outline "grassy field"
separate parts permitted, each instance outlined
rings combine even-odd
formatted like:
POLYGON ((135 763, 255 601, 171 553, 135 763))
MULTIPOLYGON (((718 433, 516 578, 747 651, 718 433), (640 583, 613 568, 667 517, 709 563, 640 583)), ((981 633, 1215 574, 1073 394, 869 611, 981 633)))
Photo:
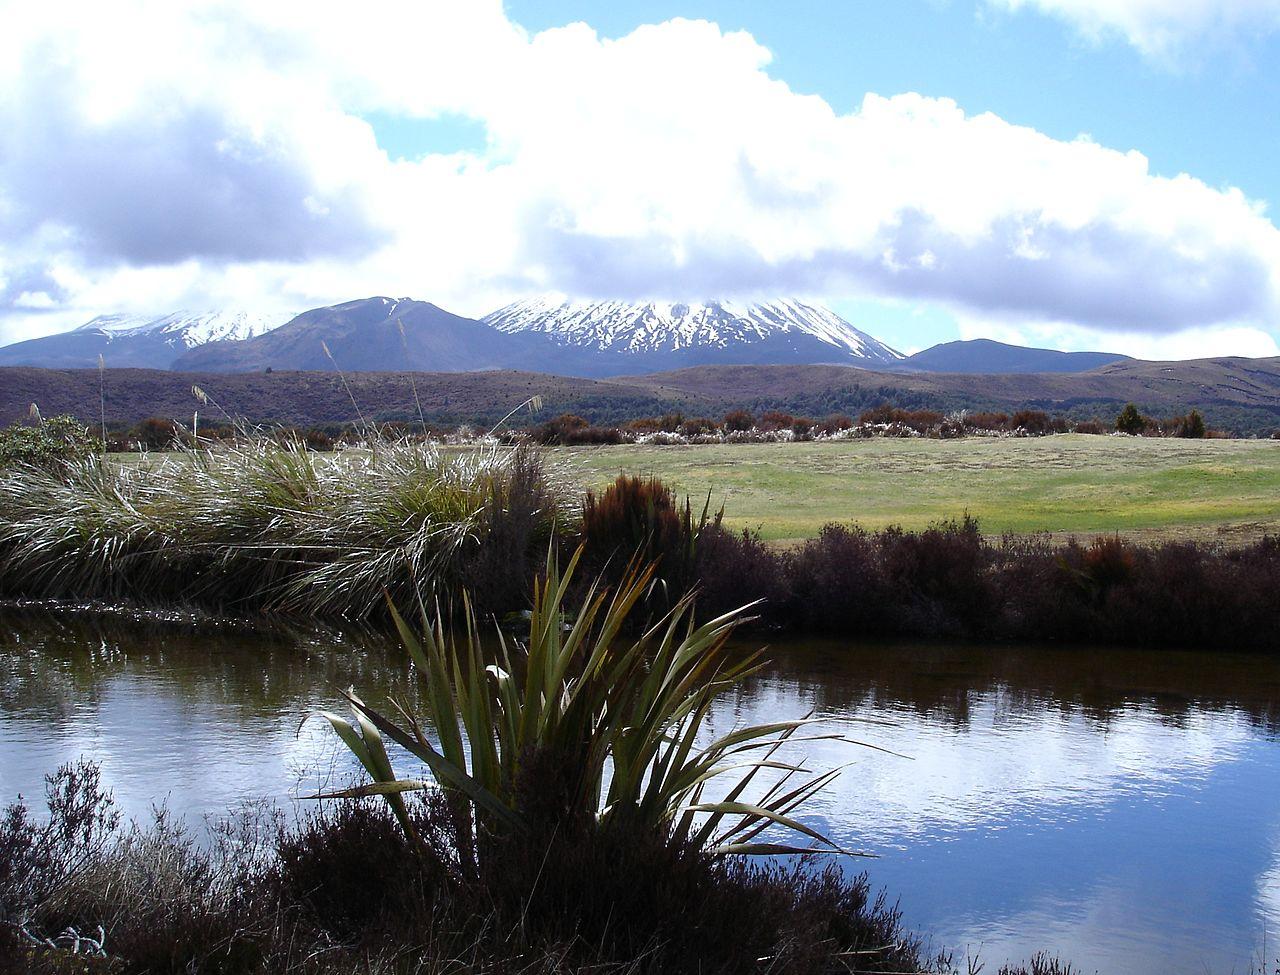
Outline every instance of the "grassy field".
POLYGON ((714 505, 726 504, 726 522, 736 528, 758 528, 768 540, 783 542, 811 537, 827 521, 857 521, 869 528, 897 524, 914 529, 967 511, 979 518, 984 532, 1050 532, 1085 536, 1116 531, 1140 536, 1251 539, 1268 532, 1280 533, 1280 442, 1235 440, 1161 440, 1069 435, 1034 439, 895 440, 877 439, 847 442, 673 447, 631 446, 556 449, 553 454, 566 461, 585 486, 601 487, 620 472, 654 474, 697 498, 711 491, 714 505))

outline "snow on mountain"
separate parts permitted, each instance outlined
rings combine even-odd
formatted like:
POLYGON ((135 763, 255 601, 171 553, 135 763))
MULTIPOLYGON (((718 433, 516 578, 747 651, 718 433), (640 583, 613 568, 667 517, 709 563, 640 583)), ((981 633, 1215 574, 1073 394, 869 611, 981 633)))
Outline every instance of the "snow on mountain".
POLYGON ((595 301, 573 301, 560 296, 546 296, 514 302, 484 317, 484 322, 506 333, 541 332, 570 347, 639 355, 668 352, 723 349, 785 338, 815 339, 829 347, 833 361, 846 358, 885 363, 901 360, 902 354, 855 327, 827 308, 792 299, 753 303, 711 300, 704 303, 595 301))
POLYGON ((268 313, 244 310, 222 310, 199 312, 179 311, 159 316, 120 314, 100 315, 74 331, 101 333, 110 341, 147 336, 162 337, 165 342, 178 350, 193 348, 214 341, 239 341, 255 337, 280 326, 294 317, 292 312, 268 313))
POLYGON ((162 315, 107 314, 99 316, 77 328, 0 347, 0 366, 32 366, 48 368, 94 368, 100 359, 113 368, 135 368, 168 369, 180 355, 221 340, 239 341, 253 338, 284 324, 294 317, 291 313, 236 310, 197 312, 180 311, 162 315))

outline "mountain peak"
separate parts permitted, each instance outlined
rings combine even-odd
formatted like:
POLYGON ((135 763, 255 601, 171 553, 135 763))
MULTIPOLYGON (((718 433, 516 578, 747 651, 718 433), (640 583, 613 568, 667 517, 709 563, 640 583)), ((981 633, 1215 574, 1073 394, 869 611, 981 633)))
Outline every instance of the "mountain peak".
POLYGON ((180 310, 159 315, 122 313, 99 315, 74 331, 100 334, 110 341, 154 336, 180 351, 215 341, 249 339, 279 326, 294 316, 291 312, 265 312, 235 308, 229 309, 200 311, 180 310))
POLYGON ((484 317, 484 322, 507 334, 526 332, 542 333, 567 346, 626 354, 647 354, 699 350, 710 351, 766 342, 809 346, 810 353, 834 361, 850 359, 890 363, 902 358, 900 353, 855 327, 824 306, 789 298, 752 302, 709 300, 698 302, 661 301, 577 300, 558 295, 545 295, 516 301, 484 317))

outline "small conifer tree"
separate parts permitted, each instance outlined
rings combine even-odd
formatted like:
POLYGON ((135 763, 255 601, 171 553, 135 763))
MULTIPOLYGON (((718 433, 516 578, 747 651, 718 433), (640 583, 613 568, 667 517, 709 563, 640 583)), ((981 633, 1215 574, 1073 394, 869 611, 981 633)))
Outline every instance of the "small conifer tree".
POLYGON ((1120 432, 1133 435, 1139 435, 1143 430, 1146 423, 1145 419, 1140 413, 1134 403, 1130 402, 1126 404, 1117 417, 1115 423, 1115 429, 1120 432))

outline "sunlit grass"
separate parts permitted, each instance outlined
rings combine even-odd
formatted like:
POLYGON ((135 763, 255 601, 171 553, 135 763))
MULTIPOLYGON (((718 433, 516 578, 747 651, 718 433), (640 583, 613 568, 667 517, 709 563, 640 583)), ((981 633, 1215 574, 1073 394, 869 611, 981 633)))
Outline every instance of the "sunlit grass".
POLYGON ((832 443, 755 444, 676 447, 624 446, 556 449, 583 486, 600 486, 621 472, 657 475, 679 492, 702 498, 712 490, 715 505, 725 504, 725 523, 732 528, 759 528, 766 539, 780 541, 812 537, 829 521, 855 521, 871 529, 896 524, 915 530, 968 510, 989 534, 1050 532, 1087 534, 1121 531, 1152 537, 1208 536, 1223 530, 1249 537, 1280 530, 1280 444, 1268 441, 1173 440, 1067 435, 1028 439, 900 440, 875 439, 832 443))

